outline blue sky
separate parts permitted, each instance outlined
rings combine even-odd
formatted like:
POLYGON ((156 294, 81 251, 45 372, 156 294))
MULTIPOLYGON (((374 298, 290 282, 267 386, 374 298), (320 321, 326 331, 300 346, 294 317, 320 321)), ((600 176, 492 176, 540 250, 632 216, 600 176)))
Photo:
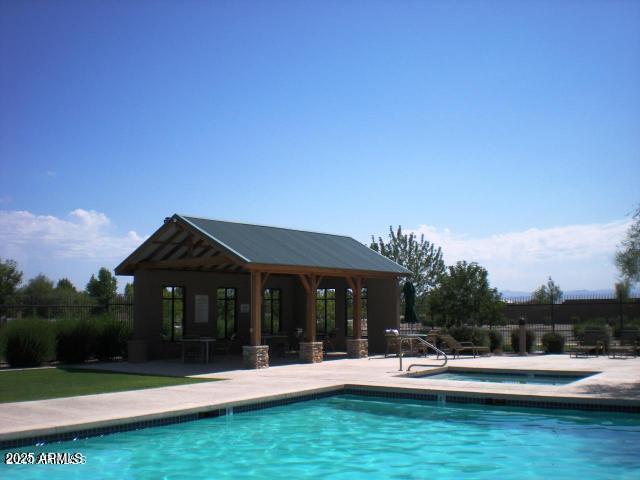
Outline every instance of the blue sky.
POLYGON ((609 288, 615 279, 612 257, 640 194, 640 2, 600 1, 342 2, 8 1, 0 2, 0 256, 16 258, 29 277, 41 271, 55 278, 68 275, 81 287, 100 264, 112 267, 172 212, 349 234, 362 241, 386 232, 390 224, 422 232, 443 247, 446 261, 477 260, 488 268, 495 285, 503 289, 532 290, 551 274, 564 289, 609 288))

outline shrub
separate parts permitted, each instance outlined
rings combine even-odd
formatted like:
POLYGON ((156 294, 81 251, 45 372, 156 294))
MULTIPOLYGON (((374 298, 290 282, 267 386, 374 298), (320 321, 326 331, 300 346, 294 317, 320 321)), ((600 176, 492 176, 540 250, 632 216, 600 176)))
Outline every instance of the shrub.
MULTIPOLYGON (((535 340, 535 334, 533 330, 527 329, 526 332, 526 351, 529 353, 533 352, 533 347, 535 340)), ((514 352, 519 352, 519 329, 515 329, 510 332, 511 341, 511 345, 514 352)))
POLYGON ((66 319, 56 322, 56 348, 58 360, 64 363, 81 363, 87 360, 93 355, 95 343, 97 338, 97 327, 96 323, 85 320, 75 319, 66 319))
POLYGON ((597 339, 603 343, 607 352, 610 344, 611 336, 611 327, 605 323, 600 323, 598 324, 590 322, 585 322, 579 325, 574 325, 574 329, 573 327, 575 337, 581 342, 585 341, 585 331, 588 330, 591 332, 597 332, 595 335, 597 339))
POLYGON ((472 342, 475 346, 489 346, 489 341, 488 330, 478 327, 460 326, 458 327, 451 327, 448 329, 448 333, 457 340, 461 342, 464 341, 472 342))
POLYGON ((603 328, 609 328, 606 319, 602 317, 598 317, 587 320, 574 324, 572 328, 574 337, 578 339, 582 340, 583 335, 585 329, 596 330, 603 328))
POLYGON ((97 329, 94 350, 95 356, 101 360, 108 360, 117 357, 126 357, 127 342, 131 337, 132 332, 129 324, 124 322, 108 318, 96 319, 96 323, 97 329))
POLYGON ((624 328, 622 329, 620 326, 620 322, 617 322, 613 329, 613 335, 616 337, 620 337, 621 330, 629 331, 633 331, 640 332, 640 321, 637 319, 629 319, 624 321, 624 328))
POLYGON ((564 353, 565 338, 562 334, 555 332, 546 332, 542 337, 541 342, 545 353, 564 353))
POLYGON ((495 330, 489 330, 488 334, 489 338, 490 348, 491 352, 494 352, 498 350, 502 349, 503 341, 503 335, 499 331, 495 330))
POLYGON ((10 321, 4 329, 5 352, 7 361, 11 367, 30 367, 39 366, 53 358, 55 349, 55 336, 52 324, 46 320, 35 318, 28 318, 10 321))

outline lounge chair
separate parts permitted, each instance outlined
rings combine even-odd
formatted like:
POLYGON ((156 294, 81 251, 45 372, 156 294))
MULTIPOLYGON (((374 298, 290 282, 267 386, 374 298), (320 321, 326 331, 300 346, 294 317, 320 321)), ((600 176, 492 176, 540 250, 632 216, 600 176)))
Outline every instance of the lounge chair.
POLYGON ((637 357, 640 350, 639 333, 637 329, 629 329, 620 331, 620 345, 616 346, 609 346, 609 358, 615 358, 618 356, 631 357, 629 356, 637 357))
POLYGON ((570 356, 578 357, 579 356, 583 356, 587 357, 591 355, 598 356, 605 351, 605 335, 601 329, 590 330, 586 329, 584 332, 582 340, 579 341, 579 344, 573 347, 570 352, 570 356))
POLYGON ((464 352, 471 352, 474 358, 481 354, 489 354, 489 348, 484 346, 478 346, 468 341, 460 342, 450 335, 446 334, 440 334, 439 337, 442 343, 444 351, 453 355, 454 358, 464 352))

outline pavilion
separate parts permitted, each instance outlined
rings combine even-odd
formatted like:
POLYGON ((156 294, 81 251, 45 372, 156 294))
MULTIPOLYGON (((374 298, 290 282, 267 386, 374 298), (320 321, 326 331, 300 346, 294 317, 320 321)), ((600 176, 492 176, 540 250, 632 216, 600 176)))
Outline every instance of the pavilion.
POLYGON ((304 333, 298 347, 302 362, 320 362, 323 358, 323 338, 332 335, 332 344, 356 358, 384 350, 384 329, 399 327, 399 277, 410 275, 408 270, 350 237, 274 227, 206 219, 176 214, 166 218, 162 226, 116 268, 116 275, 134 275, 134 334, 129 346, 129 359, 136 361, 177 356, 182 339, 193 337, 232 338, 242 347, 245 366, 252 368, 264 368, 269 364, 269 349, 264 340, 298 331, 304 333), (367 339, 363 334, 363 322, 366 318, 367 339))

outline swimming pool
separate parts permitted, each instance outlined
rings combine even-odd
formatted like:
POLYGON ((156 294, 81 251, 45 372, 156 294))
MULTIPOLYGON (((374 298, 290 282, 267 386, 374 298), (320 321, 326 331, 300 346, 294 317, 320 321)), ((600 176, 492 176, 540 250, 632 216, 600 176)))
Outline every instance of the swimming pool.
POLYGON ((635 479, 640 466, 640 415, 491 407, 471 405, 442 406, 433 402, 339 395, 331 397, 238 414, 42 446, 19 448, 23 452, 79 452, 86 456, 87 464, 56 466, 28 465, 0 465, 0 478, 23 479, 131 479, 182 478, 261 479, 302 478, 347 479, 547 478, 635 479))
POLYGON ((566 385, 593 375, 595 373, 589 372, 582 374, 531 373, 524 371, 520 371, 507 372, 503 371, 479 370, 475 371, 465 370, 448 369, 446 371, 418 376, 413 377, 418 378, 441 380, 468 381, 479 382, 501 383, 524 384, 553 385, 566 385))

